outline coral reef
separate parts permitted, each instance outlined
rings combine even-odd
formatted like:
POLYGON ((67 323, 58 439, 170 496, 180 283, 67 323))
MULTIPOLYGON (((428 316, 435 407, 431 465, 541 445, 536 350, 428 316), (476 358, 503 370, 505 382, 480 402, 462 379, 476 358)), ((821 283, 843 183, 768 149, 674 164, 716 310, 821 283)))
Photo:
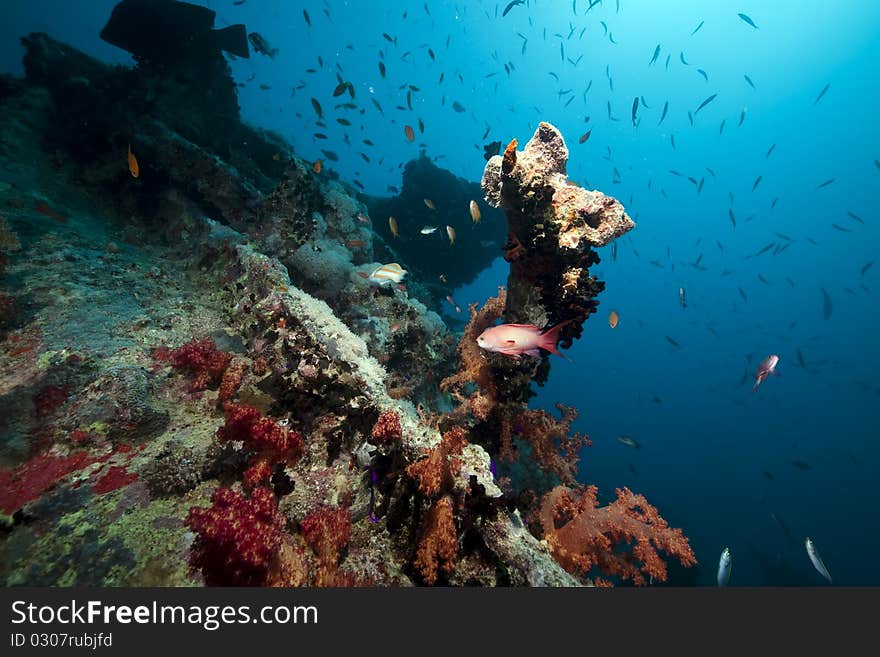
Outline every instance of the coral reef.
MULTIPOLYGON (((419 206, 421 214, 401 213, 401 240, 383 235, 387 209, 364 205, 345 184, 291 154, 282 140, 241 124, 228 67, 217 62, 200 71, 190 62, 173 74, 148 67, 109 67, 39 33, 25 38, 27 79, 1 85, 0 170, 8 186, 0 188, 3 275, 0 314, 0 500, 5 528, 0 542, 0 578, 8 585, 228 585, 319 586, 447 584, 576 586, 587 581, 553 546, 579 547, 580 515, 533 534, 518 518, 539 500, 537 489, 510 496, 513 487, 497 479, 492 454, 505 460, 527 453, 554 478, 571 483, 584 437, 570 432, 575 412, 563 408, 561 419, 527 406, 535 364, 482 355, 473 338, 501 316, 513 317, 527 289, 534 291, 521 312, 554 322, 590 305, 600 286, 585 273, 593 246, 612 233, 574 217, 580 196, 567 197, 563 208, 534 202, 530 222, 543 212, 550 228, 519 230, 516 262, 528 262, 542 278, 525 281, 518 265, 507 290, 472 315, 457 353, 463 368, 455 374, 456 338, 433 308, 450 286, 473 278, 504 244, 500 215, 484 208, 479 224, 465 214, 477 188, 420 159, 408 166, 400 208, 419 206), (420 221, 459 227, 459 242, 439 249, 414 236, 420 221), (369 271, 394 259, 412 270, 404 284, 379 288, 369 280, 369 271), (550 286, 577 270, 569 296, 550 298, 550 286), (132 179, 124 163, 128 143, 140 161, 140 177, 132 179), (450 252, 468 265, 459 271, 442 271, 450 252), (554 248, 562 253, 559 272, 548 263, 554 248)), ((536 146, 534 167, 513 146, 499 175, 498 202, 511 203, 542 175, 564 194, 564 159, 541 169, 536 146)), ((661 573, 653 554, 640 547, 641 573, 661 573)), ((637 536, 623 512, 613 517, 627 537, 637 536)), ((661 533, 655 547, 672 553, 672 534, 661 533)), ((581 551, 599 559, 595 540, 581 551)), ((602 205, 609 218, 618 206, 602 205)))

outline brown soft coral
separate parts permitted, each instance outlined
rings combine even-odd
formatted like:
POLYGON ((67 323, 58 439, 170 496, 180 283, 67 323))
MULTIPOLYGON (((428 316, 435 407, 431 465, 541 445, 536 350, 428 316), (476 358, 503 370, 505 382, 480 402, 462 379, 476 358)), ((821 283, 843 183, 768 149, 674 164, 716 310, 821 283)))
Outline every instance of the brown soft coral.
POLYGON ((460 427, 456 426, 443 434, 441 442, 431 450, 427 457, 409 465, 406 470, 407 474, 418 482, 420 492, 426 496, 431 496, 453 489, 453 478, 458 475, 461 469, 460 456, 462 450, 467 443, 465 430, 460 427))
POLYGON ((458 550, 458 543, 453 513, 453 505, 449 496, 442 496, 432 507, 425 521, 417 552, 415 565, 428 585, 433 585, 437 580, 440 569, 449 574, 455 566, 458 550))
POLYGON ((646 575, 665 582, 667 575, 666 564, 657 552, 661 550, 676 558, 686 567, 696 564, 696 559, 687 539, 680 529, 671 528, 644 496, 635 494, 625 487, 616 491, 618 499, 607 506, 598 507, 597 487, 589 485, 580 497, 571 489, 559 485, 544 496, 539 515, 545 542, 556 561, 572 574, 587 575, 595 566, 604 574, 631 581, 638 586, 646 584, 646 575))
POLYGON ((478 336, 493 324, 503 314, 506 301, 506 289, 500 286, 498 295, 487 300, 478 311, 476 303, 470 305, 470 318, 457 349, 460 359, 460 367, 457 373, 442 380, 439 387, 444 391, 451 391, 462 404, 456 412, 460 416, 470 411, 477 420, 485 420, 498 402, 498 390, 489 363, 477 343, 478 336), (477 390, 468 398, 463 391, 466 384, 476 384, 477 390))
POLYGON ((501 425, 499 458, 510 461, 514 460, 513 437, 519 437, 529 443, 532 449, 531 458, 546 472, 551 472, 567 483, 575 482, 578 469, 579 453, 582 448, 591 444, 589 437, 577 432, 570 434, 570 425, 578 416, 577 409, 557 403, 556 406, 562 416, 558 419, 542 409, 524 409, 501 415, 501 425))

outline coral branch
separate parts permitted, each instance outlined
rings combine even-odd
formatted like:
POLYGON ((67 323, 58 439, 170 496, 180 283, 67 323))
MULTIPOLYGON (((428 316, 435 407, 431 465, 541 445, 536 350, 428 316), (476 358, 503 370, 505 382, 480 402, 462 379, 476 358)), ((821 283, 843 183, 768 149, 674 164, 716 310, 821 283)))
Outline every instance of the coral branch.
POLYGON ((500 286, 498 295, 487 300, 481 309, 477 310, 477 304, 470 304, 470 318, 457 348, 460 359, 460 368, 457 373, 442 380, 440 386, 441 390, 453 392, 462 404, 458 414, 471 412, 477 420, 485 420, 498 402, 498 391, 490 365, 477 343, 477 337, 490 326, 503 314, 506 301, 506 289, 500 286), (478 389, 469 397, 464 394, 465 385, 473 383, 478 389))
POLYGON ((395 411, 389 409, 383 412, 379 417, 372 430, 371 435, 374 443, 381 444, 387 444, 396 443, 400 441, 402 437, 402 429, 399 416, 395 411))
POLYGON ((174 368, 188 373, 194 377, 190 385, 191 391, 200 391, 218 386, 224 373, 232 358, 231 354, 217 349, 216 345, 212 339, 206 338, 202 340, 194 339, 173 350, 162 348, 154 350, 153 356, 156 360, 169 362, 174 368))
POLYGON ((643 495, 634 494, 627 488, 615 490, 619 499, 604 507, 598 507, 597 487, 590 485, 579 499, 570 488, 558 486, 544 496, 539 515, 545 541, 554 558, 570 573, 585 576, 595 567, 604 574, 631 581, 638 586, 646 584, 645 576, 650 576, 659 582, 667 579, 666 564, 656 551, 661 550, 676 558, 686 567, 696 564, 696 559, 687 539, 680 529, 670 528, 657 509, 649 504, 643 495))
POLYGON ((461 465, 459 457, 466 443, 466 431, 460 427, 456 426, 443 434, 441 441, 425 458, 409 465, 406 470, 407 474, 418 482, 420 492, 426 496, 432 496, 444 491, 452 489, 454 477, 460 472, 461 465))
POLYGON ((346 508, 323 508, 311 514, 300 522, 300 531, 305 541, 318 557, 318 564, 314 582, 314 586, 336 586, 351 583, 349 577, 339 571, 338 566, 341 552, 350 541, 352 528, 350 511, 346 508))
POLYGON ((283 517, 278 511, 274 495, 267 488, 261 487, 254 490, 249 499, 229 488, 218 488, 212 496, 212 506, 207 508, 190 508, 186 523, 196 534, 190 557, 192 566, 201 571, 207 584, 214 586, 254 586, 264 584, 270 567, 282 540, 283 517))
POLYGON ((449 496, 442 496, 432 507, 425 521, 417 552, 415 565, 428 585, 433 585, 437 580, 440 569, 449 574, 455 566, 458 550, 458 544, 453 514, 452 502, 449 496))
POLYGON ((582 448, 591 444, 589 437, 577 432, 569 435, 570 425, 578 416, 577 410, 573 407, 555 404, 562 416, 558 420, 542 409, 525 409, 511 412, 502 416, 501 440, 499 458, 510 461, 515 459, 512 441, 517 436, 529 443, 532 449, 531 457, 544 471, 553 473, 566 483, 575 483, 578 470, 579 453, 582 448))
POLYGON ((303 438, 298 432, 289 430, 271 419, 263 416, 258 409, 244 404, 226 403, 224 409, 226 424, 217 431, 217 437, 221 442, 242 441, 246 448, 271 461, 284 461, 291 465, 301 456, 304 448, 303 438))

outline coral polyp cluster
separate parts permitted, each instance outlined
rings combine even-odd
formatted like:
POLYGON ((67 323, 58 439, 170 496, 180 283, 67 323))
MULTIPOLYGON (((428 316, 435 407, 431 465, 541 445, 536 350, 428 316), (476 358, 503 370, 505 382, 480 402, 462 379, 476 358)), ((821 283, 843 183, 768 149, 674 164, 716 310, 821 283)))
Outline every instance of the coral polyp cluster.
POLYGON ((271 566, 281 543, 284 520, 278 510, 275 496, 266 487, 256 487, 248 496, 229 488, 218 488, 211 497, 211 506, 207 508, 194 507, 190 510, 186 520, 187 525, 196 535, 190 554, 191 565, 202 573, 206 584, 218 586, 256 586, 265 584, 271 566))

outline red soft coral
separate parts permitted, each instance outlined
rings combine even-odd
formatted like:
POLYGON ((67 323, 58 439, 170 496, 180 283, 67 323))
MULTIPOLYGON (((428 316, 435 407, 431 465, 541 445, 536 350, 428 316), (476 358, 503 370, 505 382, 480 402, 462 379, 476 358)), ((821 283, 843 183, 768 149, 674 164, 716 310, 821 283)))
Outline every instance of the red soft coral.
POLYGON ((153 353, 153 357, 157 360, 170 362, 174 368, 189 373, 194 377, 190 386, 191 391, 200 391, 218 386, 232 358, 231 354, 218 349, 211 337, 200 340, 194 339, 173 350, 165 348, 156 349, 153 353))
POLYGON ((291 465, 301 456, 304 448, 303 438, 298 432, 289 430, 271 419, 263 416, 257 408, 243 404, 227 403, 223 406, 226 419, 224 426, 217 430, 217 437, 221 442, 242 441, 246 448, 271 461, 284 461, 291 465))
POLYGON ((696 564, 696 559, 687 539, 680 529, 671 528, 644 496, 635 494, 627 488, 615 490, 619 499, 604 507, 598 507, 597 488, 590 485, 579 498, 574 491, 563 486, 558 486, 545 495, 539 514, 545 540, 554 558, 570 573, 586 576, 594 566, 605 574, 633 581, 637 586, 646 584, 645 575, 651 576, 658 581, 665 581, 667 577, 666 565, 656 550, 661 550, 676 558, 686 567, 696 564))
POLYGON ((399 442, 402 437, 402 429, 400 420, 398 414, 389 409, 383 412, 377 420, 372 430, 372 438, 375 443, 382 444, 386 444, 399 442))
POLYGON ((201 571, 207 584, 213 586, 256 586, 264 584, 282 541, 283 518, 278 511, 275 496, 266 488, 260 487, 253 490, 249 499, 231 488, 218 488, 212 496, 212 506, 207 508, 190 508, 186 523, 196 534, 190 557, 191 566, 201 571))

